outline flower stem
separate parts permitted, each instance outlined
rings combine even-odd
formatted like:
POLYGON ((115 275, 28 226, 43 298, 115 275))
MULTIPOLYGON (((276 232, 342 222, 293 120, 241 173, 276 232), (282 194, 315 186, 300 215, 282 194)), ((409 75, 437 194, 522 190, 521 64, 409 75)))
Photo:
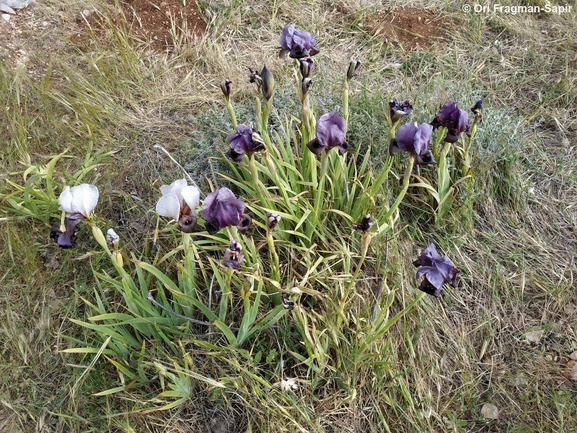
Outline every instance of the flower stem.
POLYGON ((349 80, 345 78, 345 81, 343 89, 343 115, 345 122, 345 131, 347 130, 349 119, 349 80))
POLYGON ((219 309, 219 319, 224 322, 228 311, 228 304, 231 299, 231 283, 232 275, 234 271, 227 268, 225 271, 224 281, 225 280, 224 284, 222 288, 220 304, 219 309))
MULTIPOLYGON (((181 285, 184 293, 192 298, 196 299, 195 281, 193 277, 196 273, 194 252, 192 248, 191 249, 192 241, 191 234, 182 232, 182 241, 184 252, 184 271, 182 275, 183 284, 181 285)), ((187 306, 191 307, 190 305, 187 306)))
POLYGON ((232 125, 233 123, 233 127, 236 131, 236 129, 238 125, 234 108, 230 102, 231 101, 227 100, 226 105, 227 110, 231 119, 232 125))
POLYGON ((439 161, 439 157, 440 147, 441 143, 445 137, 447 132, 447 128, 443 126, 441 126, 438 131, 436 138, 432 146, 432 150, 435 161, 439 161))
POLYGON ((372 234, 367 231, 363 233, 362 237, 361 246, 361 255, 354 274, 349 284, 349 288, 353 287, 358 277, 359 277, 362 266, 366 257, 372 234))
POLYGON ((262 183, 259 178, 258 172, 254 158, 254 154, 248 155, 249 167, 251 173, 252 181, 255 186, 256 191, 262 207, 270 208, 270 204, 263 184, 262 183))
POLYGON ((391 140, 395 138, 396 132, 399 122, 399 120, 395 121, 397 122, 392 123, 388 133, 389 144, 391 140))
POLYGON ((275 248, 274 241, 274 239, 272 235, 272 230, 268 229, 270 230, 267 230, 267 243, 273 259, 272 261, 274 265, 274 269, 272 270, 276 270, 276 273, 278 273, 279 262, 279 258, 275 248))
POLYGON ((267 232, 267 242, 271 258, 270 260, 273 266, 271 273, 271 278, 275 281, 279 281, 280 277, 280 262, 279 257, 276 251, 274 241, 272 230, 268 229, 267 232))
MULTIPOLYGON (((260 98, 257 95, 255 98, 255 113, 257 124, 258 126, 259 124, 259 129, 262 129, 262 124, 263 124, 262 120, 263 118, 262 107, 260 98)), ((263 131, 258 131, 261 132, 263 131)))
POLYGON ((319 177, 318 185, 314 192, 315 193, 314 212, 314 227, 319 223, 320 211, 322 199, 326 196, 324 192, 325 179, 327 174, 328 167, 329 153, 325 151, 321 155, 321 169, 319 177))
POLYGON ((267 101, 265 99, 265 102, 262 108, 262 117, 261 121, 260 130, 261 136, 266 137, 268 137, 268 127, 269 117, 272 106, 272 97, 271 99, 267 101))
MULTIPOLYGON (((381 223, 388 221, 389 219, 398 208, 403 199, 408 191, 410 179, 415 160, 414 156, 410 156, 405 172, 402 189, 401 190, 395 201, 384 215, 379 214, 378 219, 381 223)), ((386 224, 381 224, 377 232, 378 234, 383 230, 388 227, 386 224)))

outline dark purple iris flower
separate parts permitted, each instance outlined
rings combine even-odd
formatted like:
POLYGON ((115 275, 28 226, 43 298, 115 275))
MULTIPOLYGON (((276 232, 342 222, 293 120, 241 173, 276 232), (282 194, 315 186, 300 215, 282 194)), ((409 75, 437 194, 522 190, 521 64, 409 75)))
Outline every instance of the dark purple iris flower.
POLYGON ((281 218, 279 215, 268 213, 265 214, 265 215, 267 219, 267 227, 269 230, 273 230, 278 224, 279 223, 281 218))
POLYGON ((260 72, 249 67, 249 69, 248 67, 250 73, 249 78, 249 82, 257 84, 258 89, 262 84, 262 78, 260 72))
POLYGON ((390 112, 390 117, 393 124, 397 122, 404 116, 408 114, 413 108, 408 99, 401 103, 395 100, 389 102, 390 112))
POLYGON ((372 215, 368 214, 363 217, 363 218, 360 223, 353 223, 352 227, 353 227, 354 230, 359 231, 365 232, 368 231, 373 224, 371 220, 371 216, 372 215))
POLYGON ((250 217, 244 213, 245 205, 242 201, 236 198, 230 189, 226 188, 222 188, 209 194, 204 201, 204 208, 199 213, 201 217, 205 219, 206 223, 205 227, 210 234, 214 234, 223 228, 230 226, 237 226, 241 233, 245 233, 248 229, 252 221, 250 217))
POLYGON ((434 129, 443 126, 447 128, 447 134, 444 140, 445 142, 454 143, 460 138, 460 134, 467 131, 469 128, 469 118, 466 111, 458 108, 458 104, 453 102, 446 102, 441 108, 436 115, 434 120, 431 123, 434 129))
POLYGON ((308 143, 307 146, 311 151, 317 155, 321 154, 323 150, 329 150, 335 147, 339 147, 339 154, 342 155, 347 151, 348 145, 345 141, 345 131, 346 127, 345 120, 335 111, 325 114, 320 117, 316 126, 316 138, 308 143))
POLYGON ((483 101, 479 99, 471 109, 472 112, 476 115, 480 114, 482 110, 483 106, 483 101))
POLYGON ((225 266, 232 269, 240 269, 242 262, 244 258, 244 254, 242 254, 242 248, 240 242, 237 240, 233 240, 228 247, 225 252, 223 260, 225 266))
POLYGON ((291 311, 293 310, 295 305, 293 301, 285 294, 282 294, 281 297, 281 301, 285 310, 291 311))
POLYGON ((227 139, 230 145, 230 148, 227 154, 234 162, 241 162, 245 155, 250 155, 256 152, 264 149, 264 142, 260 136, 260 134, 244 124, 239 124, 236 132, 228 135, 227 139))
POLYGON ((50 233, 50 238, 57 242, 58 246, 62 248, 73 248, 75 245, 76 237, 76 233, 79 229, 78 225, 82 221, 83 217, 81 214, 75 214, 65 218, 64 225, 65 229, 63 233, 58 227, 52 227, 50 233))
POLYGON ((419 258, 412 263, 416 266, 420 268, 415 275, 417 279, 424 277, 419 287, 420 290, 435 297, 439 297, 443 289, 444 283, 450 283, 454 288, 456 281, 458 271, 448 256, 441 257, 432 242, 423 252, 419 258))
POLYGON ((430 124, 423 124, 419 125, 415 122, 402 125, 397 132, 395 138, 391 140, 389 151, 391 155, 401 151, 406 151, 411 153, 415 158, 416 164, 430 164, 435 163, 432 153, 428 148, 431 143, 431 139, 433 128, 430 124))
POLYGON ((292 23, 284 27, 281 34, 280 41, 281 49, 280 56, 283 57, 287 54, 292 58, 298 59, 315 55, 319 53, 319 51, 316 47, 316 39, 309 33, 296 28, 292 23))

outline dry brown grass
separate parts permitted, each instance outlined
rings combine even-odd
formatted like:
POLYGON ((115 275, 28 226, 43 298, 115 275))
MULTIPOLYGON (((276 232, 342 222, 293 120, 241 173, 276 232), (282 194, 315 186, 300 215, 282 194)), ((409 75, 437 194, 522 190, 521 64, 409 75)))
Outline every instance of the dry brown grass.
MULTIPOLYGON (((245 85, 247 68, 266 65, 286 77, 287 65, 276 58, 278 34, 285 23, 293 22, 315 34, 322 47, 317 63, 329 82, 334 82, 350 58, 366 59, 360 76, 363 89, 379 89, 385 99, 411 97, 430 113, 443 100, 484 96, 488 112, 508 112, 501 122, 513 122, 514 115, 522 116, 523 153, 503 182, 514 188, 510 200, 484 193, 476 202, 477 217, 472 233, 434 233, 430 226, 407 229, 392 254, 391 276, 399 285, 398 311, 409 299, 414 277, 410 263, 421 246, 434 238, 459 266, 463 282, 442 301, 427 300, 394 328, 395 347, 381 346, 391 358, 380 370, 367 365, 358 373, 355 399, 333 384, 317 392, 302 391, 301 401, 310 400, 311 425, 318 431, 373 432, 392 431, 540 431, 570 432, 577 429, 577 408, 574 401, 576 382, 567 378, 569 356, 577 350, 577 321, 575 267, 577 240, 577 83, 577 31, 574 15, 545 17, 494 15, 469 17, 459 12, 457 2, 432 2, 425 6, 440 8, 455 25, 447 42, 416 53, 392 47, 357 24, 382 9, 381 1, 334 2, 230 3, 211 1, 202 4, 207 18, 207 34, 185 38, 169 53, 150 52, 149 47, 130 43, 130 38, 109 28, 90 34, 80 47, 66 42, 82 28, 76 19, 86 4, 78 2, 63 8, 60 1, 41 2, 12 20, 25 31, 4 40, 13 74, 25 77, 23 87, 39 83, 52 68, 51 91, 78 141, 70 143, 77 151, 87 136, 85 124, 94 125, 98 145, 120 151, 107 164, 114 173, 106 177, 111 198, 105 206, 107 218, 125 225, 123 235, 142 248, 142 234, 155 226, 149 213, 162 176, 169 178, 178 172, 152 145, 161 143, 186 160, 185 144, 202 126, 195 115, 220 108, 220 81, 226 77, 234 82, 233 98, 241 102, 249 99, 250 89, 245 85), (487 421, 480 415, 480 407, 488 401, 501 409, 498 421, 487 421), (527 342, 527 332, 544 330, 539 342, 527 342), (46 50, 47 33, 54 43, 46 50), (72 105, 76 99, 84 101, 82 107, 72 105), (49 29, 39 31, 46 20, 49 29)), ((53 336, 71 332, 67 317, 82 315, 61 269, 48 271, 36 252, 50 248, 38 227, 22 235, 20 224, 3 222, 2 235, 12 240, 4 245, 0 282, 7 288, 2 296, 2 402, 0 431, 80 431, 96 424, 102 412, 92 398, 77 402, 87 420, 50 417, 47 413, 78 409, 66 400, 66 388, 75 382, 74 373, 57 351, 62 343, 53 336)), ((163 414, 132 415, 110 423, 111 431, 129 431, 129 425, 148 431, 218 431, 240 431, 248 425, 244 400, 217 403, 200 397, 170 416, 163 414)), ((53 152, 50 141, 58 138, 50 133, 33 141, 28 149, 34 161, 53 152)), ((105 413, 121 413, 140 398, 137 394, 125 403, 115 400, 105 413)), ((506 144, 508 137, 492 137, 492 124, 484 124, 486 140, 506 144)), ((273 421, 270 408, 268 421, 280 431, 291 423, 281 417, 273 421)), ((2 169, 13 171, 16 166, 8 159, 2 161, 2 169)), ((104 3, 91 1, 105 17, 108 13, 104 3)), ((102 385, 96 379, 88 385, 93 392, 102 385)), ((253 431, 258 431, 258 419, 250 419, 253 431)), ((80 265, 74 267, 76 274, 88 271, 80 265)), ((399 7, 406 2, 388 2, 389 7, 399 7)), ((222 138, 207 140, 214 147, 222 138)), ((203 130, 203 139, 216 131, 203 130)))

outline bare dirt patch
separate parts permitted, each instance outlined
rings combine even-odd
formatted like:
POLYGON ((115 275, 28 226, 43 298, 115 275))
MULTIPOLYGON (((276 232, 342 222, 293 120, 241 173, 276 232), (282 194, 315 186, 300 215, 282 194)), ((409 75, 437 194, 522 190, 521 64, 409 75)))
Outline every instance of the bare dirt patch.
MULTIPOLYGON (((200 13, 195 0, 125 0, 121 5, 121 10, 112 14, 109 18, 115 26, 125 28, 136 38, 145 42, 150 42, 155 49, 162 50, 169 49, 174 46, 175 40, 186 35, 202 35, 206 29, 206 25, 200 13)), ((81 31, 74 36, 73 40, 80 45, 87 43, 86 38, 88 28, 99 29, 103 24, 104 15, 94 13, 90 10, 85 10, 77 21, 81 31)))
POLYGON ((375 36, 379 35, 385 38, 386 42, 391 42, 397 44, 401 44, 411 49, 426 48, 443 39, 448 30, 448 23, 443 17, 440 11, 433 9, 407 8, 400 8, 392 10, 384 10, 364 23, 365 27, 375 36))
POLYGON ((206 26, 199 12, 196 1, 192 0, 127 0, 123 5, 124 16, 134 35, 143 39, 152 41, 156 47, 161 48, 172 45, 173 41, 173 35, 190 31, 197 34, 204 32, 206 26))

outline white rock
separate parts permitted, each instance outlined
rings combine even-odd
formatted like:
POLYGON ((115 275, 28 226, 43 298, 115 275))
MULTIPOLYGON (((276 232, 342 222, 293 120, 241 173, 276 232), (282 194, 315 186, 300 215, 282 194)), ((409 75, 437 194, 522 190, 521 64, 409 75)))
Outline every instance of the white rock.
POLYGON ((493 420, 498 419, 499 415, 499 409, 494 405, 489 403, 485 403, 482 408, 481 411, 481 415, 486 419, 491 419, 493 420))
POLYGON ((528 379, 525 377, 521 375, 514 377, 511 381, 512 384, 516 386, 523 387, 528 385, 528 379))
POLYGON ((9 21, 11 17, 9 14, 2 14, 2 18, 6 21, 9 21))
POLYGON ((5 4, 10 7, 14 9, 21 9, 26 7, 33 2, 31 1, 33 0, 0 0, 0 4, 5 4))
POLYGON ((525 334, 525 341, 529 343, 539 343, 545 332, 544 330, 538 330, 534 331, 531 331, 525 334))

